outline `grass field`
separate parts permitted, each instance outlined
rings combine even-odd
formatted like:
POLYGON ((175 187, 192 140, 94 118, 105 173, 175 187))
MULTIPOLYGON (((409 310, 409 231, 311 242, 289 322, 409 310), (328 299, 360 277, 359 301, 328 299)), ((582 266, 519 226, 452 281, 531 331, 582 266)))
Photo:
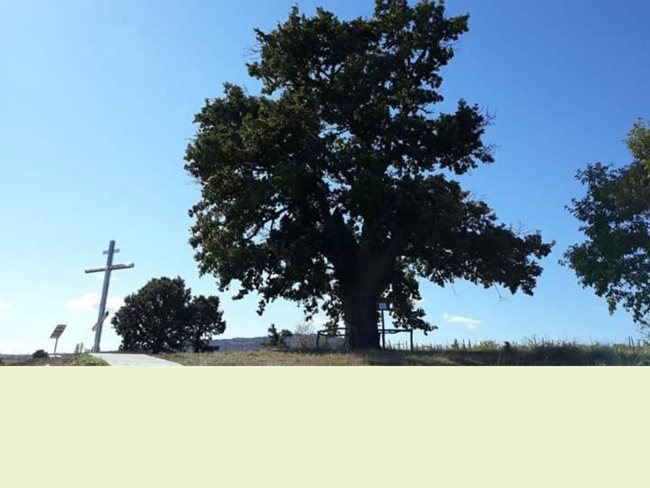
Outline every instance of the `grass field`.
POLYGON ((64 354, 58 357, 40 358, 32 358, 20 361, 15 361, 4 359, 0 364, 3 366, 107 366, 106 362, 89 354, 64 354))
MULTIPOLYGON (((327 351, 274 349, 268 348, 250 351, 196 354, 186 353, 162 354, 157 356, 188 366, 551 366, 555 365, 570 366, 633 366, 650 365, 650 344, 633 343, 614 345, 592 344, 588 345, 571 342, 562 342, 529 340, 522 344, 510 343, 498 344, 491 341, 472 344, 458 343, 448 346, 423 347, 413 351, 395 349, 391 350, 350 353, 327 351)), ((88 354, 65 354, 55 358, 31 358, 19 361, 4 360, 0 365, 9 366, 98 366, 107 363, 88 354)))
POLYGON ((553 365, 576 366, 610 365, 614 366, 635 365, 650 365, 650 345, 633 344, 623 345, 605 345, 597 344, 587 345, 567 342, 529 341, 524 344, 497 344, 493 342, 485 342, 473 345, 469 344, 455 344, 449 347, 434 347, 422 348, 415 351, 393 350, 356 353, 328 352, 309 350, 300 351, 275 349, 268 349, 240 352, 220 352, 201 354, 164 354, 159 357, 190 366, 458 366, 549 366, 553 365))

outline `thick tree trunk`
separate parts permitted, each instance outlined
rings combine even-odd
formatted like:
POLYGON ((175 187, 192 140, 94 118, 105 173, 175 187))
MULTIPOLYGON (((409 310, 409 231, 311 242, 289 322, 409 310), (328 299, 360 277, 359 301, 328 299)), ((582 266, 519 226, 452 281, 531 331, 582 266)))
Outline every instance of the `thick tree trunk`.
POLYGON ((372 349, 379 349, 380 345, 377 318, 377 298, 376 294, 365 290, 358 290, 354 293, 343 300, 344 319, 347 327, 347 336, 346 340, 348 349, 354 351, 372 349))
MULTIPOLYGON (((350 230, 344 223, 342 215, 337 211, 331 218, 328 227, 327 241, 329 246, 328 257, 334 266, 335 275, 339 282, 339 289, 343 312, 343 317, 347 328, 346 343, 348 350, 355 351, 380 348, 377 305, 383 287, 382 283, 390 266, 390 255, 382 249, 377 252, 360 245, 350 230)), ((365 237, 363 242, 374 242, 370 237, 365 237)))

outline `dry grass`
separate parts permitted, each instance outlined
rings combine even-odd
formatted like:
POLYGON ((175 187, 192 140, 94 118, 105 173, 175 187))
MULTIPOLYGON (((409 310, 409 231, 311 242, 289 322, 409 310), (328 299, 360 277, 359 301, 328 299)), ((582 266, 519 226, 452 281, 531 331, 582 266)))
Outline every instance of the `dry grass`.
POLYGON ((358 366, 366 364, 360 355, 337 353, 288 351, 268 349, 234 352, 222 352, 199 354, 186 353, 170 354, 163 354, 158 357, 189 366, 331 366, 358 366))
MULTIPOLYGON (((158 357, 189 366, 454 366, 458 365, 473 366, 548 366, 557 365, 580 366, 607 365, 650 365, 650 345, 629 343, 624 345, 581 344, 573 342, 540 341, 533 339, 520 344, 498 344, 494 342, 484 342, 476 344, 456 343, 452 346, 440 346, 421 348, 415 351, 395 350, 349 353, 328 351, 267 349, 237 352, 219 352, 200 354, 183 353, 173 354, 163 354, 158 357)), ((55 358, 29 359, 19 362, 4 361, 4 365, 35 366, 65 366, 98 365, 101 361, 87 354, 77 355, 65 355, 55 358)))
POLYGON ((107 366, 106 362, 89 354, 65 354, 58 357, 38 358, 30 358, 26 360, 16 361, 4 359, 1 364, 3 366, 107 366))
POLYGON ((352 353, 306 350, 301 351, 270 349, 236 352, 220 352, 201 354, 165 354, 160 357, 189 366, 454 366, 458 365, 473 366, 542 366, 563 365, 568 366, 621 365, 650 365, 650 345, 583 345, 575 343, 539 342, 531 342, 521 345, 515 344, 499 345, 490 341, 472 346, 438 347, 413 351, 393 350, 352 353))

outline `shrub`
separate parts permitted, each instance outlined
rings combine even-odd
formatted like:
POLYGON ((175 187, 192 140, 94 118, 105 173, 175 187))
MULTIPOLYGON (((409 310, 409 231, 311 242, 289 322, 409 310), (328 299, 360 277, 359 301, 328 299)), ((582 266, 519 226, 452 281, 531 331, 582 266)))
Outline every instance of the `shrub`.
POLYGON ((50 356, 49 355, 45 350, 41 349, 38 349, 40 350, 35 351, 32 356, 35 359, 43 358, 47 358, 50 356))
POLYGON ((74 366, 107 366, 108 364, 103 360, 91 355, 91 354, 84 353, 77 356, 74 360, 72 364, 74 366))
POLYGON ((293 333, 294 340, 295 340, 294 344, 301 349, 309 349, 315 347, 315 329, 312 323, 306 321, 302 321, 297 324, 293 333))
POLYGON ((287 339, 294 335, 292 332, 286 329, 284 329, 278 332, 274 324, 271 324, 268 330, 268 347, 280 347, 284 348, 287 347, 287 339))

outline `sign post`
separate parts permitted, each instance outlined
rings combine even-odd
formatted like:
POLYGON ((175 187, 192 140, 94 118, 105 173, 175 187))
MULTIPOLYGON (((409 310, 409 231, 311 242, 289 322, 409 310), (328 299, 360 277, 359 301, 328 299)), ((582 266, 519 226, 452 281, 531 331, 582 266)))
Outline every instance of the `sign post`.
POLYGON ((58 340, 59 338, 62 334, 66 327, 66 324, 60 324, 55 327, 50 337, 51 339, 55 339, 55 344, 53 354, 55 357, 58 344, 58 340))
POLYGON ((381 331, 382 335, 382 349, 386 350, 385 349, 385 328, 384 311, 385 311, 389 309, 389 307, 388 303, 384 302, 379 302, 378 304, 378 308, 381 312, 381 323, 382 327, 381 331))
POLYGON ((110 281, 111 271, 116 270, 134 268, 134 263, 113 265, 113 258, 115 253, 119 253, 120 249, 115 249, 115 241, 111 240, 109 243, 109 248, 107 251, 103 251, 103 254, 107 255, 107 261, 106 266, 94 268, 86 269, 85 273, 105 272, 101 298, 99 308, 99 312, 97 322, 93 330, 95 330, 95 337, 93 347, 91 351, 96 353, 100 351, 100 344, 103 321, 106 317, 106 305, 110 281))

